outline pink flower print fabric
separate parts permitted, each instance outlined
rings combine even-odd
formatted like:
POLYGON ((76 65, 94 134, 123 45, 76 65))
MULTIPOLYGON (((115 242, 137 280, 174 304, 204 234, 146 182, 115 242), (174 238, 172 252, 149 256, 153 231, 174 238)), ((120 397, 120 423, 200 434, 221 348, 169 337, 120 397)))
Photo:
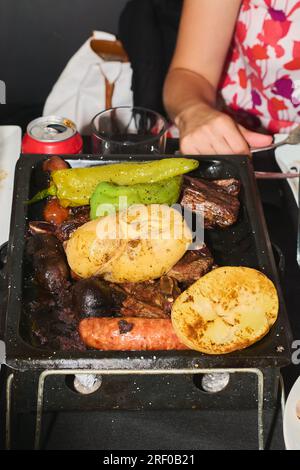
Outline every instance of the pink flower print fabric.
POLYGON ((262 126, 272 133, 288 132, 300 122, 300 0, 243 0, 235 31, 232 48, 223 78, 220 84, 221 93, 227 105, 235 111, 242 110, 259 118, 262 126))

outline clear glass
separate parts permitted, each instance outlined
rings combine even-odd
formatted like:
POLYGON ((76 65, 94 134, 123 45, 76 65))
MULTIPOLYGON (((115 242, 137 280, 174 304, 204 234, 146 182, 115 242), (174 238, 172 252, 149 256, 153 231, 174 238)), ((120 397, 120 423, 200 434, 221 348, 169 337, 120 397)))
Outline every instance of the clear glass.
POLYGON ((134 107, 117 107, 102 112, 96 115, 92 121, 92 145, 93 153, 105 155, 114 154, 124 154, 134 156, 134 155, 151 154, 159 156, 165 152, 167 123, 161 115, 153 111, 144 108, 134 107))

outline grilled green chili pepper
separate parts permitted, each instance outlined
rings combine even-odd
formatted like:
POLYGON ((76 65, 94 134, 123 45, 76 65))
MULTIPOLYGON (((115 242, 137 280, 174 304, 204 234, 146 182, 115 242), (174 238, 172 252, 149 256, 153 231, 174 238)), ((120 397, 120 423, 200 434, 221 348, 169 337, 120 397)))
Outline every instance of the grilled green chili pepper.
POLYGON ((119 185, 124 185, 129 186, 137 184, 154 183, 190 172, 197 168, 200 163, 196 160, 185 158, 168 158, 149 162, 130 162, 97 166, 92 167, 67 169, 53 171, 51 175, 52 181, 49 189, 50 193, 44 191, 35 195, 34 202, 50 195, 55 194, 63 207, 87 205, 97 185, 102 182, 110 182, 119 185))
POLYGON ((56 196, 56 188, 52 183, 49 187, 37 193, 33 198, 28 201, 28 204, 32 204, 40 201, 44 199, 49 196, 56 196))
POLYGON ((171 205, 176 203, 180 195, 182 180, 182 176, 177 176, 157 183, 143 184, 138 184, 130 186, 118 186, 113 183, 103 182, 98 184, 90 200, 90 212, 91 220, 101 216, 107 215, 111 209, 115 209, 120 210, 134 204, 143 204, 147 205, 152 204, 164 204, 171 205))

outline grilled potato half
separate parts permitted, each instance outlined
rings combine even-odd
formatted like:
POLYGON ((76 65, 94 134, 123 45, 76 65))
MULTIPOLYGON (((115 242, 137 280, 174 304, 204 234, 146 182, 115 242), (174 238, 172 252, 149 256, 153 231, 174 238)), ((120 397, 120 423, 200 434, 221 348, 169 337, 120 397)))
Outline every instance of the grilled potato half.
POLYGON ((177 298, 172 309, 172 324, 177 335, 184 344, 192 349, 209 354, 224 354, 243 349, 258 341, 266 335, 277 319, 279 306, 277 291, 273 283, 262 273, 254 269, 243 267, 220 267, 203 276, 177 298))
POLYGON ((100 276, 108 281, 117 283, 132 282, 141 282, 158 278, 168 272, 183 256, 192 240, 192 233, 179 211, 165 205, 154 204, 150 205, 133 205, 122 211, 98 218, 83 225, 74 232, 66 244, 65 249, 69 265, 73 272, 84 279, 93 276, 100 276))

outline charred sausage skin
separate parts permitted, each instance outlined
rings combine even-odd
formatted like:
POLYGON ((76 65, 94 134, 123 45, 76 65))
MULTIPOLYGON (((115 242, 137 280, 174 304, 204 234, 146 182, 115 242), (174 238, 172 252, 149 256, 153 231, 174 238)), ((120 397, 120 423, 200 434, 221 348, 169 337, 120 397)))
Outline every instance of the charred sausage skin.
POLYGON ((173 329, 170 319, 155 319, 131 317, 126 317, 126 320, 118 318, 88 318, 81 321, 79 325, 79 333, 83 342, 90 348, 109 351, 110 350, 130 351, 149 350, 184 350, 188 348, 180 342, 173 329))

